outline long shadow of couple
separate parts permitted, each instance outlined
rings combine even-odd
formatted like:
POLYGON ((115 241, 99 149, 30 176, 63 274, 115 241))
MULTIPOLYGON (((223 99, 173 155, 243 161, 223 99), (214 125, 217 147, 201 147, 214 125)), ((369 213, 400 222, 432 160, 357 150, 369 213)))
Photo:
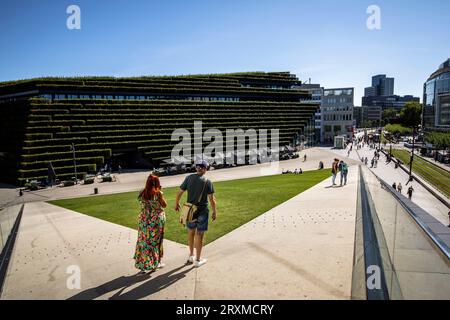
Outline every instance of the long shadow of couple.
POLYGON ((192 266, 186 264, 163 274, 159 275, 153 279, 152 276, 155 273, 138 274, 127 276, 123 276, 115 279, 96 287, 88 289, 68 298, 68 300, 90 300, 95 299, 109 292, 119 289, 121 289, 108 299, 113 300, 135 300, 150 296, 151 295, 172 285, 178 281, 186 277, 186 274, 192 270, 192 266), (125 293, 122 292, 127 288, 141 282, 145 282, 143 284, 125 293))

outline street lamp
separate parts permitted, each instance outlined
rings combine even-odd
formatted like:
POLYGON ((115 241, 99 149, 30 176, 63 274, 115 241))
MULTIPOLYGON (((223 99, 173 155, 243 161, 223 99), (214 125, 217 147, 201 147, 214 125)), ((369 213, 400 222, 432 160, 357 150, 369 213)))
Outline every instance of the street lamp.
POLYGON ((377 149, 381 150, 381 143, 382 133, 382 129, 381 128, 378 130, 379 134, 379 148, 377 149))
POLYGON ((412 148, 410 161, 409 176, 409 181, 412 181, 412 169, 414 157, 415 141, 415 128, 413 125, 412 130, 413 137, 412 142, 412 148))

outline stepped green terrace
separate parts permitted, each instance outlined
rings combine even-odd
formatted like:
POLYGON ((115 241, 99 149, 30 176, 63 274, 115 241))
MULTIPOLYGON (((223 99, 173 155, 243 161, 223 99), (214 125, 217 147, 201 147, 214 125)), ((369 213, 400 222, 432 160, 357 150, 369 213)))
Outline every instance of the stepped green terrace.
POLYGON ((314 114, 319 106, 315 104, 303 104, 299 102, 309 98, 309 93, 291 88, 300 83, 296 76, 287 72, 277 72, 271 73, 255 72, 217 75, 201 75, 166 77, 146 77, 124 78, 101 77, 63 78, 41 78, 0 83, 0 135, 9 137, 0 141, 0 165, 5 171, 1 178, 7 182, 22 185, 28 180, 47 180, 50 162, 58 179, 63 180, 72 178, 75 172, 72 148, 74 144, 77 163, 77 178, 96 172, 106 164, 113 166, 121 165, 123 169, 145 169, 158 167, 171 156, 171 151, 178 141, 172 141, 171 136, 176 129, 193 130, 195 121, 202 121, 204 131, 215 128, 223 132, 228 129, 279 130, 279 146, 291 145, 297 136, 310 137, 314 130, 314 114))

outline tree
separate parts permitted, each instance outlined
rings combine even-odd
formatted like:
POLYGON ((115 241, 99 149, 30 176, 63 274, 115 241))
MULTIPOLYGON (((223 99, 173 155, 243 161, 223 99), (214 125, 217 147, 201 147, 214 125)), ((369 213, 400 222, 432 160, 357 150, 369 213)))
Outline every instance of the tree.
POLYGON ((373 121, 369 120, 365 120, 363 123, 363 128, 372 128, 374 125, 373 121))
POLYGON ((398 124, 389 124, 385 126, 385 130, 397 137, 408 135, 412 133, 412 129, 410 128, 404 127, 398 124))
POLYGON ((412 171, 414 155, 415 143, 415 131, 421 123, 422 107, 420 103, 412 101, 413 102, 407 102, 400 112, 400 117, 403 125, 412 128, 413 136, 410 165, 409 166, 409 173, 410 181, 412 181, 412 171))
POLYGON ((384 124, 392 123, 391 121, 396 118, 397 118, 397 110, 392 108, 391 108, 384 110, 382 114, 382 119, 384 120, 384 124))
POLYGON ((417 128, 420 124, 421 123, 422 109, 422 105, 417 102, 413 101, 411 102, 407 102, 400 112, 400 118, 403 125, 407 127, 417 128))
POLYGON ((426 134, 425 138, 428 143, 432 144, 435 149, 439 150, 444 150, 450 147, 450 133, 436 132, 430 132, 426 134))

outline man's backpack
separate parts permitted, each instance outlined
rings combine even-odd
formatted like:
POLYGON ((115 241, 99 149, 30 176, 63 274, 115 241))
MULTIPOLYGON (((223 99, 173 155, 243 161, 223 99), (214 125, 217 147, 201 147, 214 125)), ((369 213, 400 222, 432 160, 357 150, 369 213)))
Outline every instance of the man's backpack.
POLYGON ((342 166, 342 172, 347 173, 348 172, 348 168, 347 164, 343 163, 342 166))

